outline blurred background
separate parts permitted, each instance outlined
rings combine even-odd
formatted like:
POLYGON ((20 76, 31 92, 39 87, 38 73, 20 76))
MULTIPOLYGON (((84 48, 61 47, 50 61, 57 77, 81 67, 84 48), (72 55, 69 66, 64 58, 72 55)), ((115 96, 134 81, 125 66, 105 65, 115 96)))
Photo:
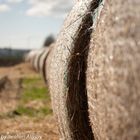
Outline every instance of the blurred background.
POLYGON ((52 112, 50 94, 49 96, 48 90, 43 80, 40 75, 30 68, 29 64, 24 62, 24 56, 32 50, 47 46, 53 42, 54 42, 65 18, 67 14, 71 9, 74 3, 70 0, 0 0, 0 111, 0 135, 8 133, 13 134, 21 134, 21 132, 26 135, 29 133, 36 134, 40 135, 45 139, 53 140, 58 139, 58 132, 56 124, 54 120, 52 112))
POLYGON ((55 37, 59 31, 65 17, 72 7, 73 3, 73 1, 69 0, 39 0, 0 0, 0 47, 3 48, 30 49, 35 48, 39 48, 46 37, 51 34, 55 37))

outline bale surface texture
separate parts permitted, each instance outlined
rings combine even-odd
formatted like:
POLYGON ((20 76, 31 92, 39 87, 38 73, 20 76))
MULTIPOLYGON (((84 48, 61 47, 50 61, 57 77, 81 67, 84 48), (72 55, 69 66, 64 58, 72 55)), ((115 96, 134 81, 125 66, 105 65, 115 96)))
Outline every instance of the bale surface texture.
POLYGON ((99 21, 95 32, 93 32, 91 41, 90 46, 88 58, 87 79, 87 88, 89 109, 90 119, 95 139, 102 140, 140 140, 140 39, 140 7, 139 9, 140 1, 138 0, 111 0, 105 2, 104 9, 102 12, 100 21, 99 21))

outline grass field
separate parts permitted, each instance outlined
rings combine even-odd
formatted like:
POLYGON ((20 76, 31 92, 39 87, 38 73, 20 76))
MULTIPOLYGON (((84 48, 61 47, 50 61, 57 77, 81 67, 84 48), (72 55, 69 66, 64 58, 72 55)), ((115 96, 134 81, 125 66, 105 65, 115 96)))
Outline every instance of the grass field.
POLYGON ((51 104, 50 97, 49 93, 46 86, 45 85, 43 81, 40 77, 35 76, 33 77, 27 78, 23 78, 22 81, 22 86, 21 95, 19 99, 18 103, 15 109, 5 114, 4 115, 4 116, 7 115, 7 117, 26 116, 33 117, 42 117, 47 115, 52 114, 51 104))

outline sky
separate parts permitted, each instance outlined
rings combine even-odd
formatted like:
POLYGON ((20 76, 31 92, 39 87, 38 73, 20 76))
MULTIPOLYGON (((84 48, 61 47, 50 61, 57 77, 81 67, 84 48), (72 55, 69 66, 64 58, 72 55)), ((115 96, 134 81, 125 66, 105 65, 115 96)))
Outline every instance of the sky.
POLYGON ((71 0, 0 0, 0 48, 8 48, 29 49, 34 49, 42 47, 42 45, 46 37, 51 34, 57 36, 64 20, 67 14, 71 9, 73 5, 73 1, 71 0))

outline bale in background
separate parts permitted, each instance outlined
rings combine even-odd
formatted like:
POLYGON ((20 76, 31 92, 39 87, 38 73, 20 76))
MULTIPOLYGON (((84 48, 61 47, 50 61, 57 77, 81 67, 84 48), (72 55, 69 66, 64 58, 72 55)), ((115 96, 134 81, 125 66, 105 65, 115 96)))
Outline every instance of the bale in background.
POLYGON ((39 56, 41 57, 37 57, 39 58, 38 63, 38 70, 41 75, 43 78, 46 84, 47 84, 46 73, 47 70, 46 69, 47 63, 46 62, 48 58, 48 56, 49 56, 52 49, 55 44, 56 43, 52 43, 51 45, 45 48, 44 47, 43 53, 39 56))
POLYGON ((36 50, 32 50, 28 53, 26 54, 24 58, 25 62, 29 63, 31 68, 35 70, 35 71, 39 73, 44 77, 42 78, 46 77, 42 75, 45 75, 43 74, 45 62, 49 53, 49 52, 51 49, 51 48, 54 44, 54 43, 49 46, 41 48, 36 50))
POLYGON ((24 55, 24 61, 30 64, 30 65, 33 69, 33 61, 35 57, 38 52, 38 50, 32 50, 30 51, 24 55))
POLYGON ((40 71, 39 64, 40 66, 39 62, 40 64, 40 60, 41 56, 46 52, 44 51, 48 52, 48 48, 41 48, 40 50, 39 48, 34 58, 33 59, 33 64, 32 62, 34 70, 39 73, 40 71))

